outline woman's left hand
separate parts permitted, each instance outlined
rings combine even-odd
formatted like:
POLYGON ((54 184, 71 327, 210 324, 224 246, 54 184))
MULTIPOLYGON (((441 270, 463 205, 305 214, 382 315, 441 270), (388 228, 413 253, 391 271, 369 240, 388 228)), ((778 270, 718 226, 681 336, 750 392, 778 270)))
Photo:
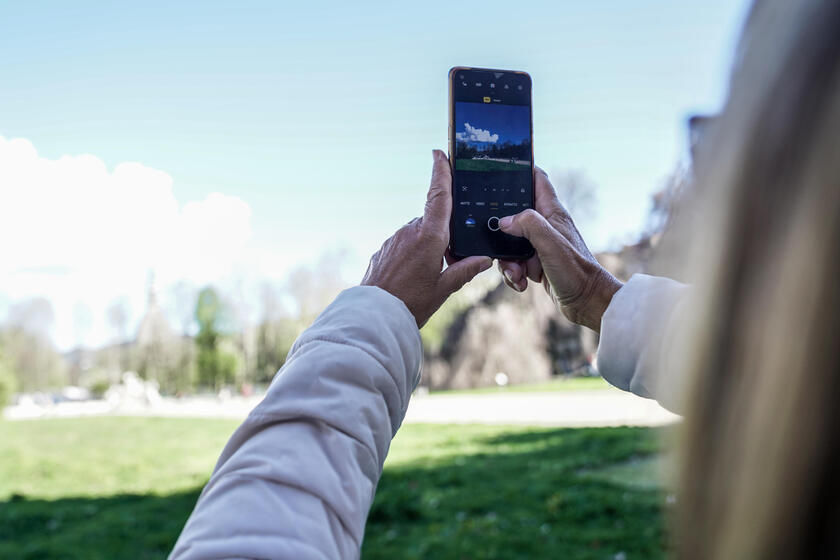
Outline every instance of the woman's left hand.
POLYGON ((479 273, 490 268, 493 260, 488 257, 470 257, 455 261, 448 254, 450 234, 449 224, 452 207, 451 184, 451 168, 447 157, 441 150, 433 150, 434 163, 431 184, 422 218, 416 218, 397 231, 372 258, 361 285, 378 286, 403 301, 415 318, 418 328, 422 326, 450 295, 458 290, 479 273), (444 260, 449 264, 444 269, 444 260))

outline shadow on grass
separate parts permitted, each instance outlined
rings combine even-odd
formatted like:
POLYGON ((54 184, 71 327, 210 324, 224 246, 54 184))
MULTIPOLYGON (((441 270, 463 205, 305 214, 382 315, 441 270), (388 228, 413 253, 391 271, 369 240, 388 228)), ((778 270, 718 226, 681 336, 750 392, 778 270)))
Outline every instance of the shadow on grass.
POLYGON ((383 475, 369 519, 362 557, 369 559, 399 558, 474 559, 482 558, 651 559, 663 557, 666 543, 662 512, 663 494, 657 487, 642 488, 591 477, 589 471, 636 458, 652 456, 659 450, 659 437, 656 431, 642 428, 546 429, 487 438, 494 452, 463 456, 439 465, 410 465, 388 469, 383 475))
POLYGON ((122 558, 163 558, 169 553, 197 499, 201 488, 164 496, 150 495, 120 495, 98 498, 69 498, 53 500, 29 499, 17 495, 0 504, 0 558, 32 559, 55 558, 113 559, 122 558))
MULTIPOLYGON (((544 429, 484 438, 483 452, 437 460, 425 459, 403 466, 389 466, 383 474, 369 518, 362 557, 368 559, 550 558, 581 559, 650 558, 662 558, 665 539, 662 518, 662 494, 656 487, 642 488, 594 478, 586 472, 635 458, 653 456, 660 446, 656 431, 642 428, 600 428, 592 429, 544 429)), ((169 495, 121 495, 98 498, 30 499, 20 495, 0 504, 0 558, 163 558, 169 553, 201 490, 197 489, 169 495)))

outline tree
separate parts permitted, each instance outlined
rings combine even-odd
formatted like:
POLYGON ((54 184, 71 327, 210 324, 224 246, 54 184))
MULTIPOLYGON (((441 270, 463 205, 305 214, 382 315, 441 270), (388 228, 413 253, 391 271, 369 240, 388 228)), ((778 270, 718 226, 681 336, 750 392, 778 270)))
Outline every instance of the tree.
POLYGON ((301 330, 301 324, 273 304, 271 292, 267 289, 263 293, 263 299, 264 311, 262 319, 256 328, 256 342, 255 373, 254 380, 259 383, 270 382, 274 375, 283 364, 290 349, 301 330))
POLYGON ((596 188, 593 182, 588 178, 584 172, 577 170, 554 170, 551 174, 551 181, 557 193, 558 197, 574 220, 579 223, 595 217, 597 206, 596 188))
POLYGON ((661 188, 652 195, 651 206, 644 235, 649 236, 664 232, 672 222, 679 203, 688 191, 691 181, 690 170, 682 166, 678 166, 663 182, 661 188))
POLYGON ((118 381, 121 374, 128 369, 128 358, 125 346, 128 339, 128 324, 130 313, 129 303, 124 297, 111 301, 106 311, 107 321, 113 332, 113 342, 109 352, 107 369, 110 373, 110 381, 114 382, 118 381))
POLYGON ((114 338, 114 342, 118 344, 127 341, 127 327, 130 313, 128 301, 124 298, 120 298, 111 302, 106 311, 106 313, 109 325, 113 331, 114 338))
POLYGON ((236 357, 225 351, 221 347, 223 336, 222 330, 226 320, 224 307, 216 291, 211 287, 206 287, 199 293, 195 311, 195 317, 199 329, 195 341, 197 348, 197 356, 196 361, 199 385, 210 387, 217 391, 223 386, 234 381, 236 369, 236 357))
POLYGON ((55 318, 53 308, 50 302, 44 298, 40 297, 25 300, 13 306, 10 310, 7 322, 9 326, 20 328, 31 333, 40 333, 45 335, 49 335, 55 318))
POLYGON ((154 284, 150 280, 149 287, 147 309, 139 324, 136 341, 137 358, 136 363, 138 372, 142 378, 157 381, 166 392, 174 392, 176 383, 182 373, 179 369, 179 338, 169 325, 168 319, 163 309, 158 302, 154 284))
POLYGON ((192 341, 191 335, 195 322, 195 317, 197 294, 197 288, 191 283, 183 280, 176 283, 171 289, 170 295, 174 304, 181 335, 177 350, 178 354, 176 371, 178 376, 172 376, 172 391, 177 394, 186 392, 192 389, 196 378, 196 348, 192 341))
POLYGON ((347 252, 343 250, 336 250, 324 254, 312 267, 302 266, 297 268, 290 273, 286 287, 296 305, 299 316, 304 325, 308 325, 347 285, 342 276, 342 269, 347 259, 347 252))
POLYGON ((9 366, 4 356, 0 353, 0 412, 7 405, 10 403, 12 395, 17 391, 17 381, 13 372, 9 366))
POLYGON ((6 327, 0 335, 0 344, 6 357, 7 363, 15 377, 17 387, 22 391, 35 391, 63 385, 66 381, 66 370, 64 362, 52 343, 50 334, 54 318, 53 307, 45 298, 32 298, 11 306, 6 327))
POLYGON ((255 352, 253 368, 253 380, 257 383, 269 382, 277 371, 283 364, 294 340, 299 333, 300 327, 298 323, 291 315, 283 304, 279 287, 271 283, 267 282, 261 286, 260 315, 258 323, 253 332, 253 336, 255 340, 255 352))
POLYGON ((168 367, 164 370, 159 382, 163 391, 169 394, 182 394, 190 391, 194 388, 195 372, 195 349, 191 339, 175 337, 168 349, 168 367))
POLYGON ((71 360, 68 369, 68 380, 71 385, 80 385, 84 373, 90 366, 88 356, 89 352, 86 349, 87 341, 93 322, 93 316, 90 308, 84 301, 78 301, 74 304, 72 313, 73 323, 73 329, 76 349, 72 354, 77 357, 71 360))
POLYGON ((254 322, 252 316, 253 309, 246 294, 250 292, 241 277, 235 280, 232 288, 223 300, 223 306, 228 312, 233 330, 233 334, 228 337, 233 353, 238 357, 236 370, 238 375, 237 381, 245 381, 254 382, 258 376, 256 371, 257 333, 253 326, 254 322))

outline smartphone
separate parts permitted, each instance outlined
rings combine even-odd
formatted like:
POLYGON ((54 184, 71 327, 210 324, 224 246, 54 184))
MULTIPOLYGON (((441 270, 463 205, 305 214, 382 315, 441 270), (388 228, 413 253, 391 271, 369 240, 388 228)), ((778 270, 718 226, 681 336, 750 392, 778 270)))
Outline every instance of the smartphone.
POLYGON ((449 72, 449 156, 453 180, 452 184, 453 206, 450 227, 450 253, 457 258, 476 255, 509 260, 523 260, 533 255, 534 249, 526 239, 505 234, 499 228, 499 219, 534 207, 534 178, 531 79, 526 72, 462 67, 454 67, 449 72))

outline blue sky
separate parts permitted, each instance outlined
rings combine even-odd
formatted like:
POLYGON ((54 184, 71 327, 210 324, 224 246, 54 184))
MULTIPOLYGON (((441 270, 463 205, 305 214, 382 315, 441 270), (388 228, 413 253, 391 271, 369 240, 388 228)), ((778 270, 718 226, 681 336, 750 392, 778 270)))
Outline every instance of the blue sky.
MULTIPOLYGON (((361 275, 369 255, 397 228, 421 212, 431 166, 431 148, 446 148, 448 68, 458 65, 526 70, 533 78, 535 158, 543 169, 582 169, 598 187, 599 216, 579 225, 593 249, 604 249, 631 239, 644 222, 649 197, 685 152, 685 119, 691 112, 715 110, 724 98, 728 68, 747 4, 721 0, 673 2, 636 1, 522 3, 511 9, 509 2, 458 3, 433 1, 413 3, 285 2, 187 3, 19 2, 0 5, 0 137, 26 139, 45 167, 65 156, 93 155, 64 162, 78 172, 78 183, 27 186, 46 204, 53 189, 79 190, 79 200, 63 199, 64 214, 83 213, 92 240, 156 228, 160 206, 171 207, 171 230, 202 239, 215 233, 213 216, 231 217, 233 241, 191 269, 155 264, 191 261, 189 254, 148 257, 141 266, 156 266, 163 285, 183 275, 195 282, 236 283, 236 278, 281 279, 289 268, 340 246, 350 251, 349 280, 361 275), (136 204, 112 203, 132 215, 128 222, 97 224, 97 207, 110 212, 101 195, 86 191, 86 172, 110 177, 121 162, 138 162, 142 167, 121 167, 120 184, 134 185, 136 204), (143 199, 136 173, 148 180, 157 198, 143 199)), ((98 318, 105 300, 124 295, 142 309, 145 273, 126 269, 125 276, 95 274, 79 263, 107 258, 88 240, 66 263, 35 246, 17 262, 7 260, 0 272, 0 306, 37 293, 53 299, 62 318, 84 301, 98 318), (91 288, 91 278, 106 278, 91 288)), ((26 237, 58 237, 76 227, 59 209, 43 215, 31 205, 15 208, 24 179, 0 183, 8 213, 17 213, 26 237)), ((56 336, 65 346, 71 338, 69 320, 59 319, 56 336)), ((97 318, 88 338, 100 340, 105 328, 97 318)), ((32 151, 20 142, 14 150, 32 151)))

